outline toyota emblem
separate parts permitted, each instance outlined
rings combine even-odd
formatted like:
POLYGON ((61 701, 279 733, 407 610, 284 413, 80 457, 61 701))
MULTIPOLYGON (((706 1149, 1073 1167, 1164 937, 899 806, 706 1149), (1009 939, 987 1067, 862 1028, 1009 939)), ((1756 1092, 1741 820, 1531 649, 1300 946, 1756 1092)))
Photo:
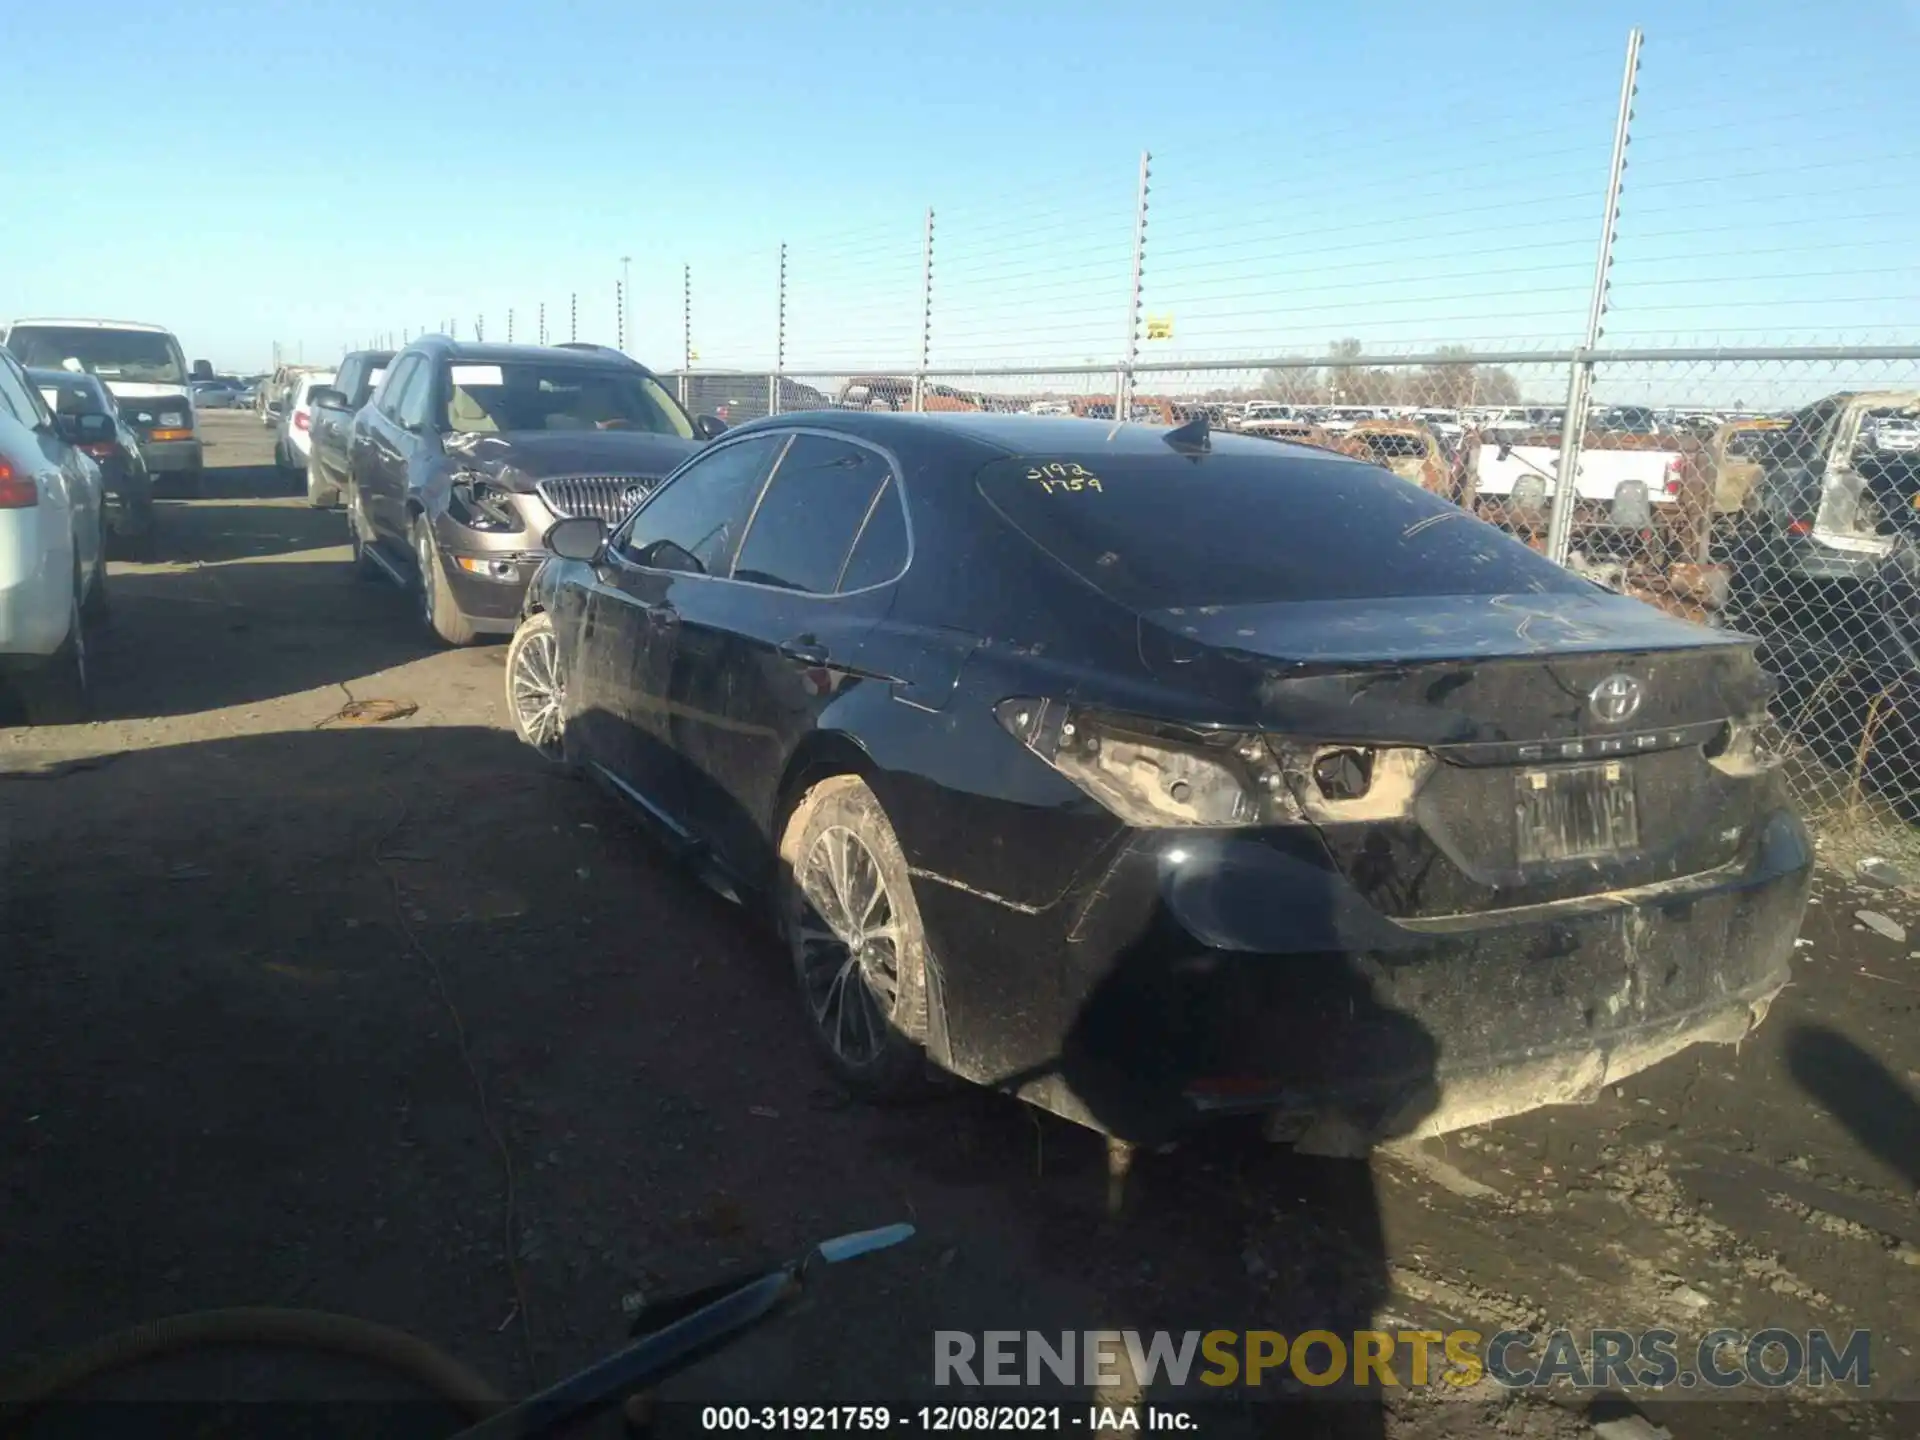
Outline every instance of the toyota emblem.
POLYGON ((1607 677, 1594 686, 1589 695, 1589 705, 1596 718, 1605 723, 1614 724, 1624 723, 1638 712, 1644 697, 1644 689, 1639 681, 1625 674, 1615 674, 1607 677))

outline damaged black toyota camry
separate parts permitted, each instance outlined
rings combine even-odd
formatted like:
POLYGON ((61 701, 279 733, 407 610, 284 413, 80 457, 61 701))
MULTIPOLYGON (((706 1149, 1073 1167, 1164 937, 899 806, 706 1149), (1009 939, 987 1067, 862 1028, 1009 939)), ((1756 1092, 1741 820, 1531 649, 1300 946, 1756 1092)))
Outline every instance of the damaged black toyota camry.
POLYGON ((722 892, 768 907, 789 949, 807 1022, 842 1080, 875 1098, 910 1092, 943 1069, 1130 1140, 1158 1140, 1211 1113, 1262 1113, 1277 1136, 1320 1151, 1461 1127, 1551 1102, 1576 1101, 1695 1042, 1740 1040, 1783 986, 1810 879, 1811 847, 1756 739, 1769 691, 1747 639, 1689 625, 1576 577, 1443 500, 1375 466, 1314 449, 1223 435, 1031 416, 809 412, 747 425, 692 459, 622 523, 560 521, 508 659, 508 699, 523 739, 606 784, 722 892))

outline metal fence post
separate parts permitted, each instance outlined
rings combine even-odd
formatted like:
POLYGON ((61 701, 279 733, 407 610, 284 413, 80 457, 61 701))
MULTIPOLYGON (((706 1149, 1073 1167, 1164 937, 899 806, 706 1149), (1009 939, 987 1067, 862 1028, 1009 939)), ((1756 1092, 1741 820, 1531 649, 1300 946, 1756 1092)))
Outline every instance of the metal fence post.
POLYGON ((509 345, 514 342, 514 310, 509 307, 506 317, 506 340, 509 345))
POLYGON ((537 319, 537 329, 538 343, 542 346, 546 345, 548 339, 545 315, 545 306, 543 301, 538 304, 537 319))
POLYGON ((1590 355, 1600 339, 1607 302, 1619 204, 1630 134, 1642 33, 1637 27, 1630 30, 1615 129, 1596 269, 1583 341, 1570 366, 1567 400, 1547 542, 1547 555, 1557 564, 1567 563, 1573 518, 1578 499, 1578 473, 1594 370, 1590 355))
POLYGON ((935 220, 934 209, 930 206, 926 213, 923 255, 923 302, 919 366, 914 377, 912 396, 912 408, 917 414, 925 409, 925 394, 927 375, 930 365, 931 322, 933 303, 933 267, 935 220))
POLYGON ((1115 396, 1115 421, 1124 421, 1130 418, 1134 386, 1133 366, 1137 362, 1141 309, 1144 253, 1146 238, 1151 154, 1143 149, 1140 157, 1126 341, 1118 371, 1115 396))
POLYGON ((617 348, 624 354, 626 350, 625 317, 625 301, 624 286, 622 282, 616 280, 616 324, 617 348))
POLYGON ((570 292, 569 342, 577 342, 577 292, 570 292))
POLYGON ((476 317, 474 327, 475 339, 476 343, 484 343, 484 315, 476 317))
POLYGON ((691 264, 683 264, 683 361, 679 383, 679 399, 683 409, 687 406, 690 387, 690 372, 692 366, 693 350, 691 343, 691 264))
POLYGON ((782 378, 784 367, 787 248, 786 242, 781 242, 779 249, 778 284, 776 318, 776 350, 774 368, 769 380, 768 414, 775 415, 781 414, 782 378))

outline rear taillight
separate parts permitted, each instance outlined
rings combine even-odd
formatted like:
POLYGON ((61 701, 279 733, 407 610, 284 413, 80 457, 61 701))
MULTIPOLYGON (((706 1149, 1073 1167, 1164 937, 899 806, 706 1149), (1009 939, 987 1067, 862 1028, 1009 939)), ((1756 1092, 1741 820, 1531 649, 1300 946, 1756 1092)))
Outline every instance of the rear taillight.
POLYGON ((1665 471, 1664 492, 1670 496, 1676 496, 1680 493, 1684 462, 1680 457, 1668 462, 1665 471))
POLYGON ((38 487, 33 477, 20 475, 4 461, 0 461, 0 509, 21 509, 35 507, 38 503, 38 487))
POLYGON ((1786 527, 1787 533, 1794 536, 1804 536, 1812 534, 1814 526, 1811 521, 1804 519, 1796 519, 1786 527))
POLYGON ((292 418, 293 427, 304 432, 310 429, 310 417, 307 411, 297 409, 292 418))

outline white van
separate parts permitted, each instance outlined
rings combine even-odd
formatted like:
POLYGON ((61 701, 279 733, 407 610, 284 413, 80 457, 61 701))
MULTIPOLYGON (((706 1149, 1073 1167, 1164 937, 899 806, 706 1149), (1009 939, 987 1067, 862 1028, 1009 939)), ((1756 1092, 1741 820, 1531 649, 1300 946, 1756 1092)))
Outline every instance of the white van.
POLYGON ((177 339, 163 327, 144 323, 86 319, 29 319, 16 321, 6 330, 4 345, 24 365, 38 368, 79 370, 96 375, 114 396, 124 420, 136 434, 148 471, 158 485, 171 479, 188 494, 200 493, 204 462, 191 391, 191 376, 177 339))

